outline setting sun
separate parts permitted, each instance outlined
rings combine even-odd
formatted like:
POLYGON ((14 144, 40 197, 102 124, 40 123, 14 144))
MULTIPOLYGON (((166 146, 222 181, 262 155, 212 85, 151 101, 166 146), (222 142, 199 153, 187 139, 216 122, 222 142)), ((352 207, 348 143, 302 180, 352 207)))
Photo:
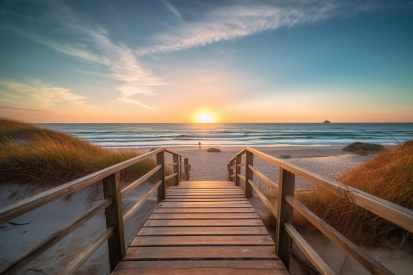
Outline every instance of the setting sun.
POLYGON ((197 118, 198 123, 212 123, 214 120, 211 114, 207 113, 204 113, 200 114, 197 118))

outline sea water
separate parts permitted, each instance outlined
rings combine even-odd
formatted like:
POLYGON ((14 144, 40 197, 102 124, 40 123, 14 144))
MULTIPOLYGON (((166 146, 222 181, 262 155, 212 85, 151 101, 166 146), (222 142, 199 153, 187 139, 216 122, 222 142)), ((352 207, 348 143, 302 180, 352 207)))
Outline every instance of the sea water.
POLYGON ((73 123, 57 124, 38 124, 41 126, 66 132, 100 146, 107 147, 133 147, 158 146, 197 145, 200 141, 203 145, 230 146, 252 146, 256 145, 265 146, 298 145, 346 145, 357 141, 362 142, 385 144, 391 144, 402 143, 408 140, 413 140, 413 123, 332 123, 328 124, 316 123, 247 123, 222 124, 148 123, 91 123, 83 124, 73 123))

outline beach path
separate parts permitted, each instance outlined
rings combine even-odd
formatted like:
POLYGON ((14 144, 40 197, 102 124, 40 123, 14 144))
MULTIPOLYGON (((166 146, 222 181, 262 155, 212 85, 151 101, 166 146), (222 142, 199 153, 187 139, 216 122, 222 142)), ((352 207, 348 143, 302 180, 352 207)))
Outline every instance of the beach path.
POLYGON ((166 190, 166 199, 161 202, 152 213, 126 252, 126 255, 118 265, 112 274, 120 275, 135 274, 267 274, 288 274, 284 265, 275 253, 275 245, 267 230, 255 210, 247 199, 241 187, 229 181, 184 181, 177 185, 166 190))

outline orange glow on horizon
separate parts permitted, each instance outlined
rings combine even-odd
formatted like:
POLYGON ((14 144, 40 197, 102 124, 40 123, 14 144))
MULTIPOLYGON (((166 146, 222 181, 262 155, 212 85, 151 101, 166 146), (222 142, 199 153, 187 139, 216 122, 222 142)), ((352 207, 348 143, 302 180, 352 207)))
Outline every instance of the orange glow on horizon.
POLYGON ((209 113, 203 113, 199 115, 198 114, 197 121, 199 123, 213 123, 214 121, 214 120, 213 116, 209 113))

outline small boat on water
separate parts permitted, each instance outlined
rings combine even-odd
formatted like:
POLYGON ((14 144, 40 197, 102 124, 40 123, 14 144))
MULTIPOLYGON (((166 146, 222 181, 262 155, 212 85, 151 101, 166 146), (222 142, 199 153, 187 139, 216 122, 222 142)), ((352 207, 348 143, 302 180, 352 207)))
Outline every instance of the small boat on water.
POLYGON ((330 123, 330 121, 326 120, 322 123, 330 123))

